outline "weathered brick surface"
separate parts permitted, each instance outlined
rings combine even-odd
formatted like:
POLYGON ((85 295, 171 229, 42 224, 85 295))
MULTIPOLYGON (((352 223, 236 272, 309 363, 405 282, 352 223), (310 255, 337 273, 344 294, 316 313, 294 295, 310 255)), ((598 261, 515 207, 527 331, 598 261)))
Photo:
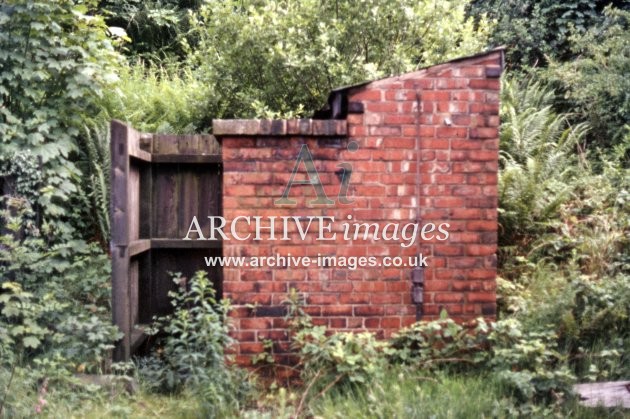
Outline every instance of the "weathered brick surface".
MULTIPOLYGON (((496 277, 499 78, 502 62, 502 51, 493 51, 486 54, 459 60, 400 76, 376 81, 348 90, 348 102, 363 104, 364 113, 350 113, 345 120, 214 120, 214 134, 222 141, 224 165, 223 214, 228 222, 238 216, 274 216, 311 215, 335 216, 337 227, 351 215, 350 222, 386 224, 415 222, 418 217, 421 225, 449 223, 449 240, 421 240, 406 249, 399 241, 367 240, 345 241, 340 233, 335 241, 317 241, 312 233, 302 240, 294 227, 289 233, 290 241, 224 241, 224 256, 270 256, 276 254, 298 256, 326 255, 368 257, 428 255, 429 267, 425 269, 424 319, 435 318, 443 308, 456 319, 469 319, 479 315, 494 317, 496 277), (293 185, 290 196, 297 205, 276 206, 273 202, 281 196, 295 166, 297 154, 303 144, 308 145, 326 193, 335 205, 312 205, 316 190, 310 185, 293 185), (340 184, 339 165, 350 162, 352 169, 348 195, 353 204, 343 204, 337 201, 340 184), (359 144, 356 151, 348 147, 351 141, 359 144)), ((274 340, 274 352, 280 362, 291 362, 283 304, 290 289, 295 288, 305 296, 307 310, 314 318, 314 322, 338 330, 371 330, 384 337, 415 321, 416 308, 411 302, 410 267, 376 267, 355 269, 311 266, 286 268, 224 268, 224 295, 232 300, 234 335, 239 343, 234 349, 238 363, 247 364, 251 355, 262 351, 265 338, 274 340)), ((305 166, 301 165, 297 177, 304 180, 305 166)), ((239 234, 255 233, 246 226, 239 234)), ((276 235, 282 236, 282 227, 276 226, 276 235)))

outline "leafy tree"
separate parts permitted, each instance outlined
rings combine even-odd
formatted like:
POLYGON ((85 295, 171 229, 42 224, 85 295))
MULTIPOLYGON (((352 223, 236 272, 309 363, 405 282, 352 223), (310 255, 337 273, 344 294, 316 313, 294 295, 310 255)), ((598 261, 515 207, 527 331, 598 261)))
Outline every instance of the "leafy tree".
POLYGON ((79 138, 86 123, 97 118, 101 111, 101 97, 104 91, 115 79, 116 54, 106 34, 106 27, 101 18, 87 14, 95 3, 91 1, 78 3, 70 0, 47 1, 10 0, 3 2, 0 9, 0 156, 5 160, 11 160, 15 152, 27 150, 36 158, 41 159, 42 182, 37 189, 38 202, 43 210, 45 225, 50 236, 72 236, 75 230, 88 227, 81 220, 90 218, 81 213, 81 171, 75 160, 82 151, 79 146, 79 138))
POLYGON ((174 55, 181 58, 182 52, 178 42, 178 37, 189 29, 188 24, 188 12, 199 8, 202 2, 201 0, 152 0, 148 1, 138 0, 101 0, 99 4, 99 13, 105 17, 108 25, 112 27, 118 27, 124 29, 131 41, 126 47, 126 52, 131 55, 140 55, 146 58, 158 59, 174 55))
POLYGON ((612 1, 608 0, 571 0, 567 1, 549 0, 474 0, 471 5, 469 11, 472 16, 482 16, 486 15, 498 21, 490 39, 497 44, 504 44, 508 46, 507 58, 509 63, 517 67, 523 66, 546 65, 548 58, 552 57, 562 60, 566 60, 573 56, 569 39, 572 33, 582 34, 602 21, 602 13, 605 7, 610 4, 619 7, 628 8, 629 4, 627 0, 612 1))
POLYGON ((309 0, 297 1, 285 0, 275 1, 233 0, 206 3, 191 18, 191 35, 182 41, 189 56, 187 63, 201 82, 209 87, 214 96, 212 112, 214 117, 246 117, 256 115, 275 116, 314 110, 320 108, 328 92, 336 87, 412 70, 452 58, 478 52, 485 47, 489 28, 488 22, 483 17, 477 26, 465 14, 466 2, 421 0, 370 0, 355 2, 309 0))
POLYGON ((630 39, 630 11, 608 8, 604 11, 605 21, 580 35, 575 35, 570 38, 572 51, 578 58, 565 62, 553 60, 546 77, 557 86, 559 91, 564 93, 564 100, 559 104, 564 108, 574 113, 574 119, 585 120, 592 126, 591 143, 596 146, 609 147, 621 143, 630 123, 630 39))

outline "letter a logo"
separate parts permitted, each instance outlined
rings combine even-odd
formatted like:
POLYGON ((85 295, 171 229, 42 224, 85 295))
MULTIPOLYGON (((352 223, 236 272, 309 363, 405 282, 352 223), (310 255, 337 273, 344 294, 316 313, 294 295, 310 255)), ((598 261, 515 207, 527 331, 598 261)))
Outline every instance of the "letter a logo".
POLYGON ((334 205, 334 201, 329 199, 328 198, 325 192, 318 173, 315 167, 312 156, 306 144, 303 144, 297 158, 295 165, 288 183, 281 197, 274 202, 277 205, 294 205, 298 203, 295 200, 289 199, 289 194, 293 184, 306 185, 312 185, 314 188, 318 198, 310 202, 310 204, 317 205, 334 205), (296 172, 297 174, 301 162, 304 162, 308 179, 302 180, 295 180, 296 172))

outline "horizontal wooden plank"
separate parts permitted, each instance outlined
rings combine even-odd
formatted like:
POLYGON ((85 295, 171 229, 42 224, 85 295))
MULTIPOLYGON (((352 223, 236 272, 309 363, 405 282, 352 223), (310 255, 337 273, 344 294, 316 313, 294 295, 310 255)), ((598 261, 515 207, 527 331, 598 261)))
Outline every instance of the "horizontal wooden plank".
POLYGON ((152 160, 152 155, 148 152, 136 147, 130 147, 128 151, 129 157, 137 159, 146 162, 151 162, 152 160))
POLYGON ((152 162, 157 163, 170 163, 193 164, 216 163, 222 163, 222 156, 219 154, 204 155, 198 154, 193 155, 181 154, 152 154, 152 162))
POLYGON ((591 407, 601 406, 612 407, 621 406, 625 408, 630 408, 630 381, 618 381, 614 382, 602 382, 578 384, 574 385, 573 389, 580 397, 580 404, 591 407))
POLYGON ((159 239, 151 239, 151 248, 156 249, 214 249, 222 247, 222 240, 193 240, 171 239, 165 239, 161 238, 159 239))
POLYGON ((129 245, 129 256, 132 257, 136 255, 140 254, 150 249, 151 247, 151 241, 148 239, 140 239, 142 240, 138 240, 132 241, 129 245))
POLYGON ((129 258, 138 255, 151 249, 214 249, 222 247, 222 240, 193 240, 171 239, 165 239, 147 239, 135 240, 129 244, 129 258))

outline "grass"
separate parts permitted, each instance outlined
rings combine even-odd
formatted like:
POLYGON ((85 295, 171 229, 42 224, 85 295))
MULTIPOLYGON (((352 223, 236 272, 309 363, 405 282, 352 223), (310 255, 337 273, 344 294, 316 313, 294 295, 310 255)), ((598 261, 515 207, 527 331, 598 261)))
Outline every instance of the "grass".
MULTIPOLYGON (((391 369, 380 382, 374 382, 363 388, 336 388, 318 398, 312 400, 299 416, 309 418, 368 418, 446 418, 512 418, 517 416, 538 418, 549 417, 567 417, 583 419, 596 418, 630 418, 630 412, 621 409, 589 408, 581 406, 572 398, 563 402, 559 407, 553 410, 547 406, 530 404, 523 408, 504 386, 493 375, 428 375, 419 370, 391 369)), ((267 392, 264 400, 257 409, 239 413, 241 417, 261 419, 287 419, 295 417, 296 408, 301 397, 299 389, 292 393, 279 388, 275 393, 267 392)))
MULTIPOLYGON (((374 383, 363 390, 342 392, 325 396, 311 405, 310 412, 314 417, 333 418, 509 418, 521 414, 531 417, 556 416, 542 405, 535 405, 531 411, 518 411, 516 401, 500 382, 490 375, 439 375, 432 377, 425 376, 421 371, 394 370, 386 375, 382 382, 374 383)), ((630 413, 619 409, 593 409, 580 406, 575 400, 567 400, 560 409, 561 417, 584 418, 629 418, 630 413)))
MULTIPOLYGON (((569 399, 553 411, 543 405, 529 405, 529 410, 519 410, 517 402, 507 389, 493 375, 428 375, 419 370, 408 370, 396 368, 388 371, 380 382, 374 382, 363 388, 336 388, 310 401, 300 413, 300 417, 311 418, 436 418, 453 419, 458 418, 567 417, 580 419, 601 418, 630 418, 630 411, 621 409, 588 408, 578 405, 576 399, 569 399)), ((111 395, 102 391, 80 391, 73 393, 66 388, 57 390, 51 387, 45 397, 47 402, 40 417, 87 418, 198 418, 205 417, 202 413, 202 400, 192 393, 185 393, 175 396, 152 394, 142 390, 133 396, 123 395, 111 395)), ((261 389, 253 407, 237 412, 232 416, 253 419, 287 419, 295 417, 296 409, 301 397, 301 388, 290 390, 272 387, 261 389)), ((8 417, 28 417, 35 413, 34 408, 37 404, 38 394, 17 382, 14 391, 21 393, 19 409, 9 412, 8 417)))

